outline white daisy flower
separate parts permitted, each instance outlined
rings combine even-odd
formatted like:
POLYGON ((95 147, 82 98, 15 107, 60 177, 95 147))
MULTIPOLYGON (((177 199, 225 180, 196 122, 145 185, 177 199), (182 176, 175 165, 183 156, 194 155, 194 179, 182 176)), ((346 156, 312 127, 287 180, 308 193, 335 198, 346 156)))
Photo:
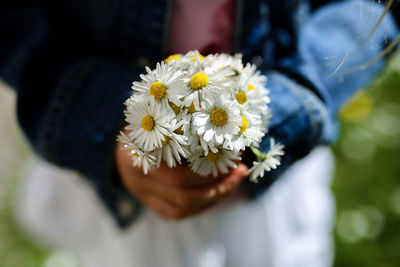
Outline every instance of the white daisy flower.
POLYGON ((173 54, 169 56, 165 59, 164 58, 164 62, 165 64, 177 62, 183 57, 181 54, 173 54))
POLYGON ((240 127, 240 130, 236 136, 235 134, 231 140, 225 140, 224 143, 223 147, 226 149, 233 150, 234 152, 238 152, 245 149, 245 148, 250 146, 251 145, 257 144, 261 141, 262 137, 266 134, 262 131, 262 128, 256 125, 252 125, 250 121, 244 116, 243 115, 241 116, 242 124, 240 127))
POLYGON ((121 131, 119 136, 117 137, 117 141, 118 141, 125 144, 124 145, 122 149, 127 150, 132 154, 138 153, 139 156, 139 153, 142 153, 142 149, 141 151, 140 147, 133 143, 133 142, 125 133, 121 131))
POLYGON ((262 118, 268 115, 269 111, 267 104, 270 103, 270 98, 266 95, 265 95, 258 93, 262 90, 258 91, 253 91, 247 92, 247 97, 248 101, 243 105, 245 111, 251 113, 253 117, 262 118))
POLYGON ((236 168, 237 164, 233 161, 242 159, 240 156, 236 155, 231 151, 221 149, 216 152, 209 152, 206 156, 203 151, 198 151, 194 152, 190 158, 189 156, 190 167, 194 172, 203 176, 207 176, 211 174, 215 177, 218 175, 218 172, 225 174, 229 172, 229 168, 236 168))
POLYGON ((194 151, 198 149, 202 149, 206 152, 204 153, 207 154, 209 150, 216 152, 218 148, 215 148, 214 144, 210 143, 208 143, 198 136, 195 129, 192 124, 192 118, 193 120, 192 114, 196 112, 196 111, 193 104, 191 106, 182 110, 177 116, 178 121, 183 120, 187 121, 178 129, 181 133, 181 134, 185 135, 188 139, 187 143, 190 151, 194 151))
POLYGON ((271 101, 267 95, 268 91, 261 88, 257 90, 249 88, 248 80, 245 76, 241 76, 240 79, 235 82, 232 87, 231 96, 232 98, 237 100, 237 102, 242 106, 242 112, 248 120, 252 120, 252 124, 258 124, 262 117, 268 113, 268 109, 267 104, 271 101))
POLYGON ((169 102, 173 103, 178 106, 181 104, 180 99, 187 94, 184 87, 181 79, 183 74, 181 71, 176 68, 176 64, 167 64, 163 63, 157 63, 156 67, 153 71, 146 67, 147 74, 141 74, 140 77, 142 81, 138 82, 133 82, 132 89, 136 91, 143 92, 151 96, 158 101, 162 101, 165 105, 169 102))
POLYGON ((183 56, 182 61, 186 61, 190 62, 191 65, 194 66, 197 64, 204 64, 205 62, 204 60, 206 57, 202 55, 199 51, 195 50, 192 50, 188 52, 183 56))
POLYGON ((230 80, 225 78, 233 74, 231 67, 227 67, 214 71, 209 68, 203 68, 197 67, 189 70, 183 79, 186 89, 188 93, 185 97, 183 104, 187 107, 193 106, 196 110, 200 107, 200 103, 202 99, 213 98, 218 95, 223 91, 230 86, 230 80))
POLYGON ((157 167, 159 167, 161 163, 161 160, 164 160, 170 168, 176 167, 176 163, 177 161, 180 165, 181 163, 181 157, 186 158, 190 155, 190 152, 183 146, 179 144, 174 140, 167 137, 165 143, 163 143, 163 147, 161 148, 156 149, 155 152, 157 156, 157 167))
POLYGON ((262 159, 261 161, 253 162, 253 166, 248 170, 248 175, 250 175, 250 180, 256 183, 258 182, 258 177, 263 177, 265 172, 265 171, 269 171, 276 168, 281 164, 280 160, 280 156, 285 155, 283 150, 284 146, 280 144, 275 144, 274 138, 270 138, 270 150, 265 155, 256 149, 252 148, 253 152, 255 153, 258 158, 262 159))
POLYGON ((137 156, 137 154, 132 154, 133 167, 134 166, 140 168, 142 168, 144 174, 147 175, 150 170, 152 166, 156 166, 156 162, 155 164, 156 159, 154 156, 147 152, 144 152, 141 156, 137 156))
POLYGON ((177 162, 181 165, 181 156, 187 159, 190 153, 185 147, 187 143, 188 138, 184 135, 180 134, 177 130, 183 126, 183 125, 188 123, 182 119, 179 123, 175 119, 171 121, 170 134, 169 136, 165 136, 165 140, 162 143, 162 147, 156 150, 157 158, 157 165, 159 168, 162 158, 170 168, 175 167, 177 162))
MULTIPOLYGON (((178 120, 177 119, 173 119, 170 123, 170 127, 169 130, 170 132, 169 139, 174 140, 179 144, 182 145, 187 145, 187 143, 188 137, 183 134, 182 131, 183 125, 187 125, 189 123, 188 122, 185 117, 182 120, 182 118, 178 120)), ((164 144, 166 141, 165 139, 164 144)))
POLYGON ((247 86, 249 90, 258 90, 256 89, 262 90, 266 90, 265 86, 267 81, 267 77, 260 72, 255 65, 248 63, 243 70, 243 75, 246 81, 247 81, 246 86, 247 86))
POLYGON ((213 63, 211 67, 216 70, 226 67, 231 67, 234 71, 236 75, 240 74, 243 70, 242 55, 240 54, 236 54, 233 56, 226 54, 220 54, 213 57, 215 57, 215 58, 213 63))
POLYGON ((197 134, 193 131, 193 129, 191 125, 192 118, 192 114, 185 108, 181 109, 180 109, 179 113, 176 114, 176 121, 179 123, 183 121, 178 128, 173 130, 174 133, 185 136, 187 138, 186 142, 187 146, 190 151, 194 151, 196 148, 198 144, 198 138, 197 134))
POLYGON ((132 160, 133 166, 138 167, 143 169, 144 174, 147 174, 151 167, 156 165, 155 162, 156 158, 152 155, 148 153, 141 150, 138 146, 131 142, 130 138, 122 132, 121 131, 119 136, 117 140, 120 142, 124 143, 124 145, 122 149, 127 150, 129 150, 129 155, 131 156, 132 160))
POLYGON ((223 96, 221 96, 215 99, 207 99, 201 103, 201 107, 198 112, 194 113, 192 124, 197 134, 203 138, 207 142, 223 144, 225 138, 229 140, 240 131, 240 127, 242 124, 242 120, 240 114, 240 105, 235 101, 225 100, 223 96))
POLYGON ((169 136, 170 123, 174 116, 174 113, 168 111, 164 106, 159 104, 151 97, 133 95, 127 102, 126 100, 127 110, 125 114, 126 120, 129 124, 125 129, 130 130, 129 137, 133 139, 135 143, 145 151, 151 151, 156 148, 162 146, 162 141, 165 140, 165 136, 169 136))
POLYGON ((207 142, 203 139, 205 138, 199 138, 200 147, 199 145, 197 148, 197 149, 201 149, 200 148, 204 150, 205 155, 207 155, 209 151, 216 153, 218 150, 215 145, 215 144, 211 142, 207 142))
POLYGON ((190 51, 184 55, 178 54, 171 55, 163 61, 166 63, 175 63, 177 64, 177 68, 183 71, 188 71, 189 69, 198 68, 203 68, 209 65, 210 65, 210 60, 205 61, 204 59, 206 58, 197 51, 190 51))

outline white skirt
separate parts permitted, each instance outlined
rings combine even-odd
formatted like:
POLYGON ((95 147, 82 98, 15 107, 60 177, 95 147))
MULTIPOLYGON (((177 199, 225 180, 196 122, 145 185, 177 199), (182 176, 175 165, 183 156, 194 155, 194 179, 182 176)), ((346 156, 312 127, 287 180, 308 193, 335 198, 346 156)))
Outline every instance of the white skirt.
POLYGON ((25 182, 21 191, 18 214, 21 221, 34 235, 55 246, 72 250, 77 256, 82 267, 220 267, 304 267, 326 267, 332 265, 333 254, 332 230, 334 219, 334 203, 330 188, 331 179, 333 171, 333 158, 328 147, 319 147, 307 156, 290 167, 280 178, 262 197, 255 201, 247 201, 235 195, 223 203, 196 217, 179 222, 168 222, 159 218, 147 209, 132 226, 124 230, 118 228, 91 188, 77 173, 60 169, 36 158, 28 166, 25 182))

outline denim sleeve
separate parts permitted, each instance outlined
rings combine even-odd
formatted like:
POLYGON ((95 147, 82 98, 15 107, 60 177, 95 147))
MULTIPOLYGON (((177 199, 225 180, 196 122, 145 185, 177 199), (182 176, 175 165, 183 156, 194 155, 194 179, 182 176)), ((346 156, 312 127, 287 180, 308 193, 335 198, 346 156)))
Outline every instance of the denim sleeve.
MULTIPOLYGON (((275 170, 270 172, 256 184, 246 184, 252 196, 257 196, 268 188, 287 167, 296 160, 308 154, 316 145, 333 143, 337 137, 338 128, 337 121, 337 112, 345 101, 354 93, 368 84, 377 74, 381 69, 384 63, 384 58, 362 68, 360 66, 379 55, 391 41, 395 39, 399 32, 391 14, 386 15, 371 38, 365 45, 361 45, 366 38, 384 10, 384 6, 370 1, 340 1, 326 5, 312 13, 308 20, 299 26, 297 51, 293 56, 281 60, 276 67, 279 71, 267 71, 268 80, 267 85, 270 91, 272 116, 269 135, 285 145, 285 154, 282 159, 282 165, 275 170)), ((268 149, 269 138, 265 138, 260 146, 264 150, 268 149)), ((247 163, 253 161, 247 158, 247 163)))
POLYGON ((142 72, 141 68, 108 58, 101 58, 94 55, 89 57, 79 56, 80 52, 64 46, 64 42, 48 19, 49 15, 44 8, 32 5, 25 8, 14 8, 12 0, 0 8, 0 34, 3 38, 0 43, 0 78, 15 89, 17 94, 17 114, 20 125, 35 151, 44 158, 60 166, 77 170, 92 183, 106 205, 111 211, 121 226, 128 225, 139 212, 141 204, 125 191, 116 176, 113 159, 116 135, 121 127, 123 117, 124 101, 131 92, 129 85, 142 72))

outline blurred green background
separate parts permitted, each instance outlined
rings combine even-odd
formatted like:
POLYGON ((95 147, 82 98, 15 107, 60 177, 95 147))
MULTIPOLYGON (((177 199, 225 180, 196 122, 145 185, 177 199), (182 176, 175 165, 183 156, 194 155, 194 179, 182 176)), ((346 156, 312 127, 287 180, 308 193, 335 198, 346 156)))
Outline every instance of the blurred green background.
MULTIPOLYGON (((370 87, 358 93, 345 105, 340 114, 341 120, 341 139, 332 147, 336 158, 336 171, 332 188, 336 197, 337 217, 335 230, 336 254, 335 266, 341 267, 350 266, 392 267, 400 266, 400 126, 400 51, 391 58, 387 67, 370 87)), ((70 252, 51 248, 32 239, 22 230, 14 216, 20 180, 19 176, 24 162, 29 157, 30 152, 21 135, 15 121, 14 96, 0 84, 0 108, 2 113, 0 120, 0 267, 78 267, 76 259, 70 252)))
POLYGON ((389 267, 400 266, 400 51, 396 52, 387 67, 369 88, 355 95, 351 101, 343 107, 340 115, 342 128, 340 140, 333 148, 336 159, 336 169, 333 187, 337 205, 337 217, 335 233, 336 239, 336 266, 360 266, 389 267))

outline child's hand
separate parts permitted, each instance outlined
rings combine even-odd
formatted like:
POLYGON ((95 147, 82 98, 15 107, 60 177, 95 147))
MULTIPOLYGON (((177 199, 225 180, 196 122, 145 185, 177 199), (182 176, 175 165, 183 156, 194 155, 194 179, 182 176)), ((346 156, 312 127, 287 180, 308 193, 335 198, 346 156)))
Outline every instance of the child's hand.
POLYGON ((170 168, 163 164, 158 168, 154 168, 145 176, 141 168, 133 167, 131 159, 125 150, 121 150, 123 143, 118 143, 116 150, 116 165, 123 183, 130 192, 138 199, 149 208, 165 219, 179 220, 199 213, 212 206, 220 200, 231 193, 246 176, 247 168, 243 163, 239 163, 237 168, 232 170, 226 175, 217 178, 211 177, 203 177, 193 173, 186 164, 179 165, 175 168, 170 168))

